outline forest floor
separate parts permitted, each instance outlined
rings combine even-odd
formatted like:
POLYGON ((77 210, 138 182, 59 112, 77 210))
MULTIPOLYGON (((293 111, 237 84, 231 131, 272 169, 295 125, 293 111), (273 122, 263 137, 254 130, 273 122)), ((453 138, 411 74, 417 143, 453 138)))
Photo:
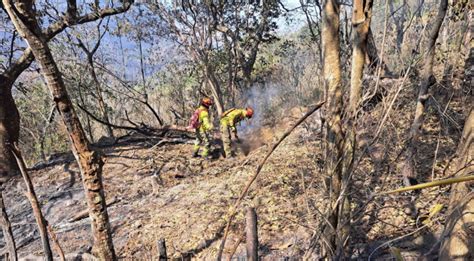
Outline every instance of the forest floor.
MULTIPOLYGON (((181 144, 159 143, 153 140, 131 141, 124 140, 114 146, 102 147, 105 162, 103 179, 108 203, 112 203, 108 208, 116 251, 119 257, 126 260, 151 260, 157 257, 157 241, 164 237, 169 255, 176 258, 190 256, 198 260, 211 260, 215 257, 228 216, 228 212, 269 147, 297 118, 304 114, 304 108, 295 108, 275 126, 264 126, 254 131, 242 145, 238 157, 234 159, 207 160, 191 157, 191 140, 181 144)), ((395 106, 378 138, 374 136, 382 115, 386 110, 386 104, 380 104, 366 113, 361 121, 358 146, 365 152, 354 175, 352 196, 354 219, 352 246, 357 259, 365 259, 375 250, 373 257, 383 259, 391 254, 388 247, 377 248, 380 244, 401 236, 408 235, 386 246, 399 248, 405 258, 417 259, 421 254, 426 254, 437 241, 444 221, 439 213, 430 216, 430 212, 438 203, 444 206, 440 213, 444 215, 449 194, 449 187, 428 189, 421 192, 374 198, 370 203, 364 204, 374 193, 402 186, 399 162, 409 125, 412 119, 413 93, 407 90, 395 106)), ((244 232, 244 206, 255 206, 258 216, 260 254, 264 260, 297 260, 304 256, 311 260, 318 256, 305 253, 313 236, 318 234, 321 217, 317 212, 326 209, 324 187, 321 176, 324 159, 318 116, 312 116, 289 136, 274 152, 251 188, 236 219, 225 249, 227 255, 244 232)), ((80 173, 72 155, 63 155, 59 163, 30 172, 44 214, 56 233, 69 261, 80 255, 86 260, 91 249, 92 239, 89 219, 71 220, 80 212, 86 209, 80 173)), ((462 113, 451 104, 450 111, 443 111, 451 117, 441 117, 434 102, 429 109, 418 153, 418 165, 420 181, 444 178, 460 134, 462 113)), ((23 193, 24 184, 20 176, 5 183, 4 197, 20 256, 33 261, 41 255, 42 249, 30 205, 23 193)), ((245 244, 240 244, 234 258, 245 256, 245 244)), ((387 96, 395 95, 396 89, 391 87, 387 96)), ((388 84, 396 86, 398 79, 388 84)))

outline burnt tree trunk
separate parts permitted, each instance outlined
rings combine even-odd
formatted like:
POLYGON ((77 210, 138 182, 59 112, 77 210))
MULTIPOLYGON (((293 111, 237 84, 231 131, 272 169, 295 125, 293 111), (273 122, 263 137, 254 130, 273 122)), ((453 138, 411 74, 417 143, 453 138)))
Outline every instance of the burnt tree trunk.
POLYGON ((367 53, 367 39, 370 25, 372 9, 372 0, 355 0, 354 3, 352 20, 353 32, 353 47, 352 60, 351 83, 350 99, 349 104, 349 109, 353 117, 355 115, 360 103, 363 74, 367 53))
POLYGON ((254 208, 249 207, 248 209, 247 207, 246 220, 246 244, 247 260, 252 261, 258 261, 258 235, 257 220, 257 216, 256 212, 254 208))
POLYGON ((433 24, 433 27, 430 33, 426 52, 424 60, 423 70, 421 74, 421 82, 417 100, 414 118, 409 133, 409 141, 405 156, 402 172, 404 179, 405 185, 414 185, 412 184, 417 178, 417 174, 415 165, 415 161, 417 144, 422 125, 424 121, 425 105, 429 97, 429 89, 436 81, 433 74, 433 67, 435 56, 435 46, 443 20, 447 10, 448 0, 441 0, 439 7, 438 13, 433 24))
POLYGON ((168 260, 167 255, 167 253, 165 239, 160 239, 157 244, 158 252, 158 260, 160 261, 164 261, 168 260))
POLYGON ((17 1, 14 6, 10 0, 3 0, 3 4, 16 28, 19 33, 29 44, 45 78, 54 100, 69 134, 72 149, 79 164, 81 171, 84 188, 92 222, 92 232, 94 239, 93 253, 101 260, 115 260, 116 257, 113 246, 112 237, 106 205, 102 181, 102 170, 103 162, 101 156, 96 152, 92 150, 81 125, 68 94, 60 72, 53 58, 44 36, 36 20, 36 17, 33 11, 33 1, 29 0, 17 1))

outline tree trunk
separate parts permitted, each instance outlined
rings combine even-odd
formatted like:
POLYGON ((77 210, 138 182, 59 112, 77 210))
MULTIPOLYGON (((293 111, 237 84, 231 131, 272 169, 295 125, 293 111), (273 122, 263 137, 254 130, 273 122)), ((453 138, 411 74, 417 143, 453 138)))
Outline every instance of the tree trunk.
POLYGON ((20 35, 26 40, 39 64, 60 114, 67 129, 70 137, 72 149, 80 167, 87 201, 92 222, 92 231, 94 239, 93 253, 101 260, 115 260, 116 258, 113 246, 112 237, 106 205, 102 181, 102 170, 103 162, 99 154, 91 149, 88 141, 67 92, 60 72, 53 58, 44 36, 37 22, 32 8, 33 0, 27 0, 19 1, 13 6, 10 0, 3 0, 3 4, 16 28, 20 35))
POLYGON ((322 243, 323 249, 323 254, 326 258, 335 260, 343 258, 344 244, 342 240, 347 238, 347 228, 341 227, 349 225, 338 222, 343 218, 339 214, 344 213, 343 208, 345 201, 345 196, 342 200, 338 200, 341 192, 343 173, 342 159, 344 152, 344 136, 341 124, 343 101, 341 82, 340 47, 339 34, 339 12, 340 8, 338 0, 327 0, 323 2, 322 37, 322 41, 324 56, 324 76, 327 87, 328 112, 327 121, 327 144, 325 172, 327 178, 326 183, 327 193, 329 197, 328 218, 331 226, 328 226, 323 233, 328 242, 322 243))
POLYGON ((18 167, 14 158, 9 148, 9 144, 13 144, 14 142, 18 142, 20 127, 20 117, 11 92, 12 82, 0 75, 0 182, 5 182, 18 171, 18 167))
MULTIPOLYGON (((451 192, 450 199, 449 209, 448 213, 451 213, 447 220, 445 229, 443 233, 443 241, 440 249, 439 260, 474 260, 474 235, 473 231, 474 217, 474 196, 472 193, 472 183, 465 182, 453 185, 451 192)), ((465 123, 463 133, 456 153, 458 157, 455 172, 459 172, 457 176, 461 176, 468 175, 474 171, 474 167, 470 165, 474 159, 474 149, 473 145, 474 139, 474 111, 471 111, 465 123)))
POLYGON ((223 114, 224 110, 224 105, 222 96, 222 92, 220 88, 220 86, 216 77, 210 65, 205 62, 205 76, 210 86, 210 87, 214 100, 219 117, 223 114))
POLYGON ((164 261, 168 260, 167 255, 167 251, 166 247, 165 238, 164 240, 163 238, 159 240, 157 245, 158 251, 158 260, 160 261, 164 261))
POLYGON ((249 207, 247 208, 246 219, 246 244, 247 260, 252 261, 258 261, 258 235, 257 220, 257 216, 256 212, 254 208, 249 207))
POLYGON ((352 20, 353 30, 353 47, 352 60, 351 83, 350 99, 349 104, 349 110, 354 117, 358 108, 361 97, 361 91, 363 75, 367 52, 367 38, 369 30, 372 10, 372 0, 355 0, 354 3, 352 20))
POLYGON ((387 65, 384 61, 380 59, 375 41, 371 28, 369 27, 368 31, 367 40, 367 51, 366 62, 368 65, 369 73, 371 74, 375 74, 377 70, 376 70, 378 66, 380 66, 382 71, 381 72, 381 77, 392 77, 393 75, 387 65))
POLYGON ((406 4, 407 6, 406 0, 403 0, 400 4, 401 6, 399 11, 397 8, 397 11, 395 10, 394 1, 389 1, 390 5, 390 11, 393 15, 395 12, 400 13, 400 16, 396 17, 394 16, 393 20, 395 25, 396 33, 397 37, 396 39, 397 49, 400 54, 401 52, 401 48, 403 43, 405 30, 404 26, 406 19, 406 4))
POLYGON ((424 60, 423 70, 421 74, 421 83, 418 95, 416 106, 414 119, 412 123, 409 135, 409 142, 405 156, 403 170, 402 169, 405 185, 413 185, 412 183, 416 180, 417 176, 415 165, 416 148, 419 134, 424 120, 425 104, 429 97, 429 88, 436 81, 433 74, 433 67, 435 55, 435 44, 439 34, 440 29, 446 13, 448 0, 441 0, 437 16, 435 19, 428 43, 427 50, 424 60))

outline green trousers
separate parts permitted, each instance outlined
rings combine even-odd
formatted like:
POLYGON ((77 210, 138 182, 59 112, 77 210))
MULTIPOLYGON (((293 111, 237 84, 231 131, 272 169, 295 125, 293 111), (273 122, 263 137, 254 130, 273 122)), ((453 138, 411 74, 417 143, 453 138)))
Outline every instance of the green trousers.
POLYGON ((202 152, 201 156, 206 157, 208 156, 210 148, 210 143, 209 134, 206 132, 204 132, 196 131, 196 138, 194 144, 194 153, 199 153, 200 148, 202 148, 202 152))
POLYGON ((225 124, 221 124, 221 137, 223 144, 224 155, 225 157, 229 157, 232 155, 231 140, 231 131, 229 127, 225 124))

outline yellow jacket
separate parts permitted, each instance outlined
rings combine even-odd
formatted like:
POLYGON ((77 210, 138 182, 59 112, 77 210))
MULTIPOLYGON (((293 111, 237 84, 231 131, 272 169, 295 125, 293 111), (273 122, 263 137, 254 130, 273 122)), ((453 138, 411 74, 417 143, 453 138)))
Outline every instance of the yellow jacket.
POLYGON ((198 109, 200 110, 199 117, 199 119, 200 127, 198 128, 199 132, 207 132, 212 130, 213 128, 209 118, 208 108, 204 107, 205 106, 200 106, 198 109))
POLYGON ((234 132, 236 132, 236 128, 235 125, 241 121, 247 118, 245 109, 231 109, 223 113, 224 116, 221 118, 220 123, 223 126, 227 126, 234 132))

